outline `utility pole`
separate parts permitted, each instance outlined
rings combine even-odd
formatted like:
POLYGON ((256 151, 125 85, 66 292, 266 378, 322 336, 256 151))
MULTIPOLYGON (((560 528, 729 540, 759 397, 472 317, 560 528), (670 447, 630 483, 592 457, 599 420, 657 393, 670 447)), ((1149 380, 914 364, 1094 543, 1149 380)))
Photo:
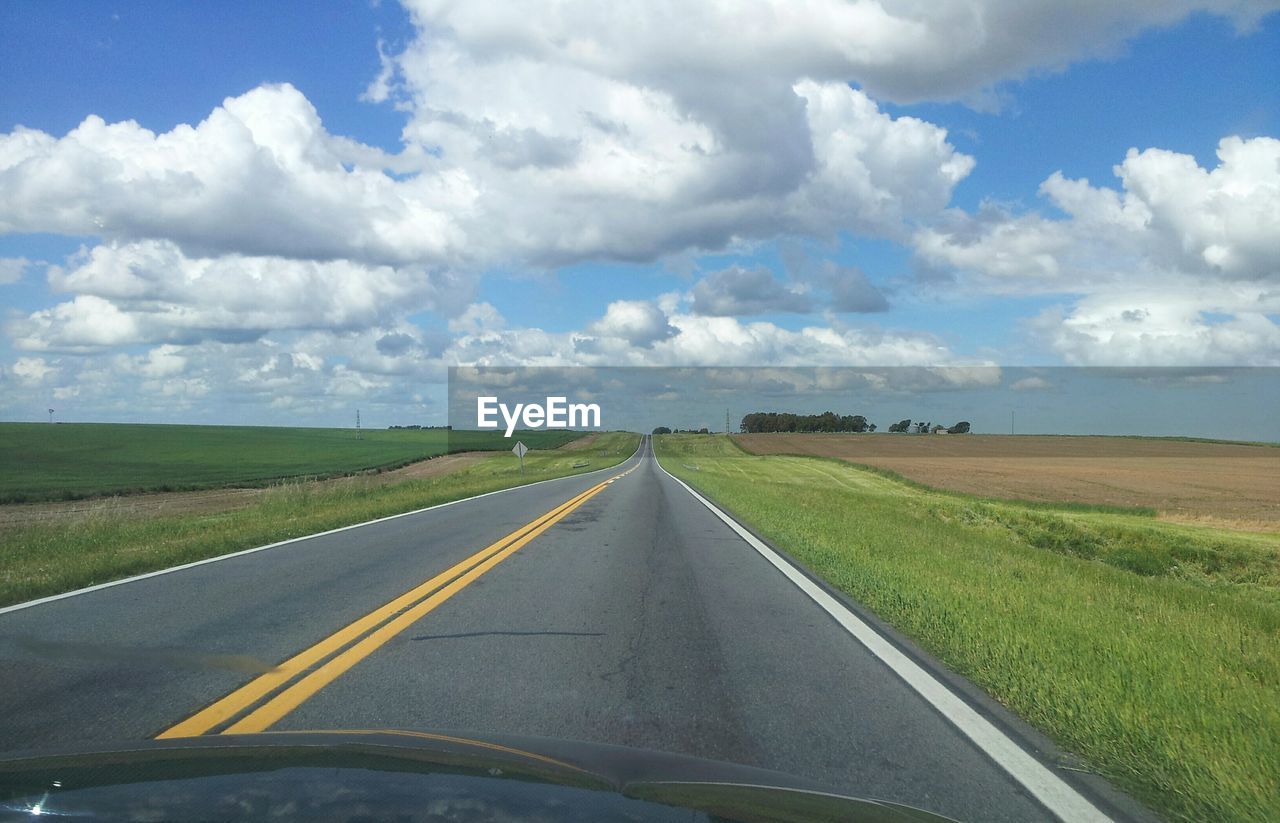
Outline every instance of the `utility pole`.
POLYGON ((1016 412, 1011 409, 1011 435, 1015 434, 1015 416, 1016 412))
POLYGON ((730 421, 730 410, 726 408, 725 415, 726 435, 731 434, 730 421))
POLYGON ((357 439, 362 441, 362 433, 360 417, 360 411, 358 408, 356 411, 356 425, 357 439))

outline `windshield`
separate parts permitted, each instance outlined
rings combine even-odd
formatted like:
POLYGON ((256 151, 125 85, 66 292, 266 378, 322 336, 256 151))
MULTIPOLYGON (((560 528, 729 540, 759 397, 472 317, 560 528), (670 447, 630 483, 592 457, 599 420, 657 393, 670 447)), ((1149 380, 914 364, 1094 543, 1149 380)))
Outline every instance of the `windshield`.
MULTIPOLYGON (((752 769, 689 782, 764 785, 879 801, 959 820, 1264 820, 1274 815, 1280 747, 1280 370, 1280 18, 1269 3, 1092 4, 846 0, 594 4, 582 2, 71 3, 0 3, 0 792, 13 809, 48 802, 4 776, 36 773, 25 758, 178 749, 279 734, 377 735, 381 748, 446 738, 523 751, 604 775, 620 747, 694 776, 705 762, 752 769)), ((273 777, 256 776, 244 791, 270 794, 273 777)))

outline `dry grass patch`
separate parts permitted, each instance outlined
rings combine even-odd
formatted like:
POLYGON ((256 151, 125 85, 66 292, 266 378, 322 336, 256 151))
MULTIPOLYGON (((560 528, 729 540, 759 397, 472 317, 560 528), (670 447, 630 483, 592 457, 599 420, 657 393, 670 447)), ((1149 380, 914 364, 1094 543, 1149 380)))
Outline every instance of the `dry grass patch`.
POLYGON ((24 523, 61 522, 91 519, 103 516, 122 517, 173 516, 191 514, 212 514, 234 511, 254 505, 261 497, 282 485, 305 485, 320 489, 357 485, 364 487, 388 485, 408 480, 435 477, 473 465, 487 454, 480 451, 441 456, 416 462, 399 468, 325 480, 284 482, 275 486, 183 492, 148 493, 83 500, 0 505, 0 529, 24 523))

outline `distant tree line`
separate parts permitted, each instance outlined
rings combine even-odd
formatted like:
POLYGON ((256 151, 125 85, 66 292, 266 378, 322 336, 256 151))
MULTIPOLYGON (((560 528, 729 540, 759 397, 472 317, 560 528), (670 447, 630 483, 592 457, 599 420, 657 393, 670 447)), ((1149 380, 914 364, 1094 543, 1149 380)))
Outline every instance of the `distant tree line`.
MULTIPOLYGON (((821 414, 812 415, 772 412, 754 412, 743 416, 739 430, 744 433, 828 433, 853 433, 876 432, 877 426, 862 415, 841 415, 828 411, 821 414)), ((962 434, 970 432, 970 423, 964 420, 949 427, 922 421, 913 423, 912 419, 904 419, 887 427, 889 433, 935 433, 962 434)), ((708 434, 708 428, 682 430, 661 426, 653 429, 652 434, 691 433, 708 434)))
POLYGON ((409 425, 392 425, 387 428, 393 430, 452 430, 452 425, 438 426, 424 426, 416 424, 409 425))
POLYGON ((839 415, 830 411, 815 415, 799 415, 791 413, 765 412, 752 412, 743 417, 739 429, 745 433, 802 432, 850 432, 859 433, 874 430, 874 424, 870 424, 863 415, 839 415))

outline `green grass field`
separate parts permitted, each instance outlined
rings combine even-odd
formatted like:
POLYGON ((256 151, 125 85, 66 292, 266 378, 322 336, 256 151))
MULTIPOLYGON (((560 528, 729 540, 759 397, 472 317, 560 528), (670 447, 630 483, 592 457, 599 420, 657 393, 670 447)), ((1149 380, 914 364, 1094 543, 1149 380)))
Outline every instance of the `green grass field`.
POLYGON ((527 483, 607 468, 629 457, 638 446, 640 436, 626 433, 602 433, 589 449, 531 451, 526 457, 523 475, 513 454, 494 454, 470 466, 441 475, 386 484, 362 477, 338 484, 292 482, 269 488, 249 507, 216 513, 159 516, 108 507, 56 521, 0 527, 0 605, 7 605, 149 571, 527 483))
MULTIPOLYGON (((427 430, 365 430, 358 439, 353 429, 121 424, 62 424, 0 423, 0 503, 69 499, 149 491, 170 491, 234 486, 258 486, 288 478, 329 477, 373 469, 395 467, 451 451, 508 449, 513 443, 498 432, 427 430)), ((583 434, 578 432, 556 431, 519 432, 519 438, 533 449, 553 449, 583 434)))
POLYGON ((1156 521, 1142 513, 991 501, 930 490, 831 459, 748 455, 723 436, 667 435, 655 441, 663 465, 904 633, 1104 775, 1172 820, 1274 821, 1280 790, 1280 536, 1237 533, 1156 521))

